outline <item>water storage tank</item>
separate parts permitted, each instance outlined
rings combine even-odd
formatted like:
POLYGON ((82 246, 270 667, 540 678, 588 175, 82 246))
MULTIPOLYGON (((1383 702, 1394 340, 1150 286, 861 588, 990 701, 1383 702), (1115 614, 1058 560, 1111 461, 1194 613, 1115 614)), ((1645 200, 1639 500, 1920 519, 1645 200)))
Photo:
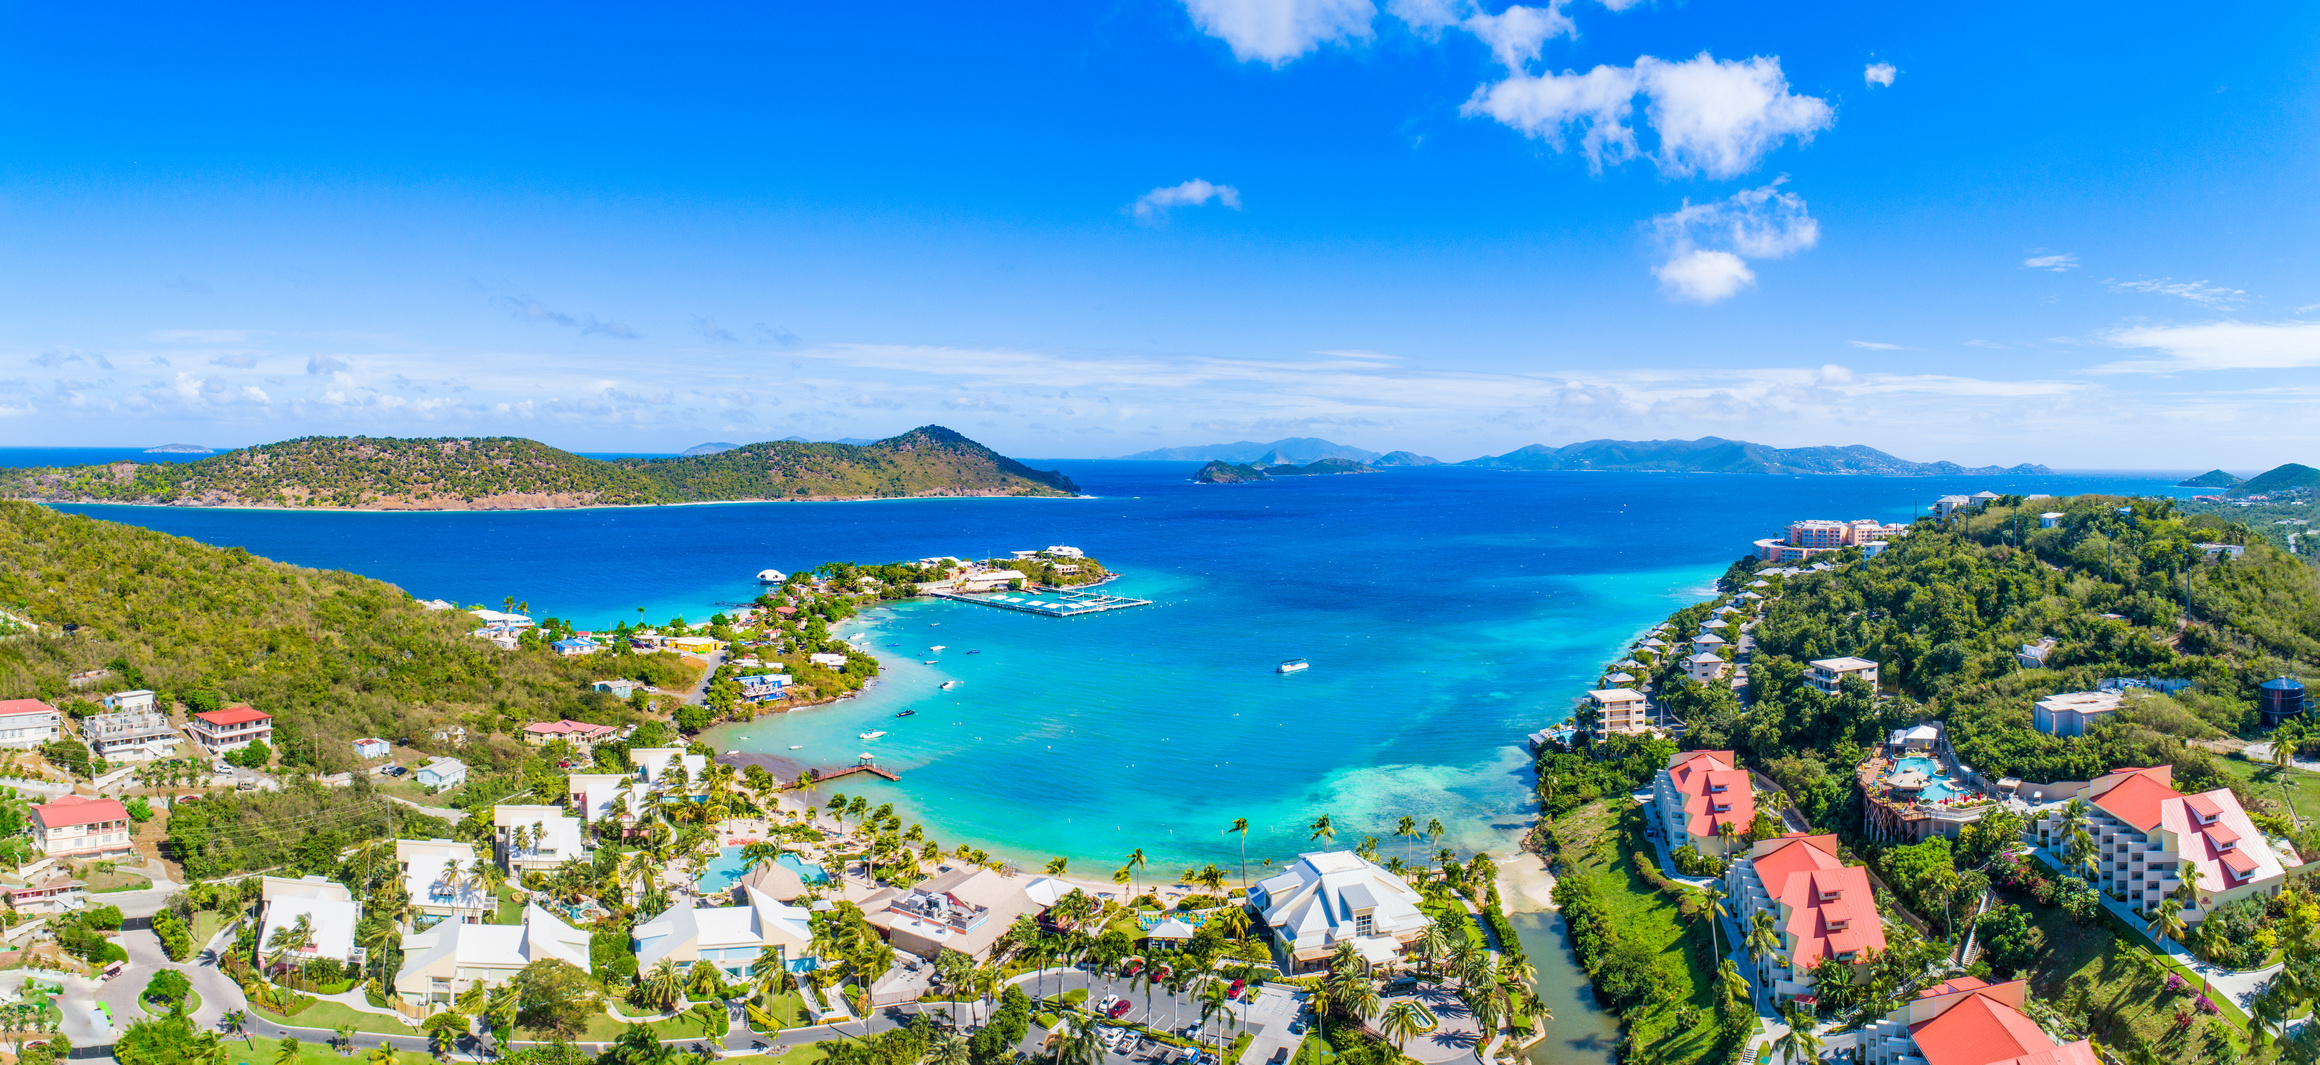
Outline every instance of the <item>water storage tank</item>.
POLYGON ((2305 687, 2297 680, 2287 677, 2280 677, 2259 685, 2259 706, 2262 727, 2273 728, 2288 720, 2300 717, 2305 711, 2305 687))

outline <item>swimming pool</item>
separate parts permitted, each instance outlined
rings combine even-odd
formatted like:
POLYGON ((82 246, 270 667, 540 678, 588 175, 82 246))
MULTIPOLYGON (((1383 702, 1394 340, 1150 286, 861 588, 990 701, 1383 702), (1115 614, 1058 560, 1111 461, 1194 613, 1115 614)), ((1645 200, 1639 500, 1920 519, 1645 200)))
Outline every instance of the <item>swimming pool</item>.
MULTIPOLYGON (((727 891, 746 869, 740 845, 722 848, 718 856, 709 863, 695 882, 695 889, 702 894, 714 894, 727 891)), ((827 884, 830 879, 828 872, 820 865, 804 861, 792 853, 784 852, 776 859, 778 864, 797 874, 802 882, 809 885, 827 884)))
POLYGON ((1899 760, 1894 770, 1895 774, 1912 770, 1922 773, 1931 781, 1918 795, 1922 801, 1935 801, 1962 796, 1969 794, 1967 790, 1954 784, 1943 772, 1937 760, 1924 756, 1908 756, 1899 760))

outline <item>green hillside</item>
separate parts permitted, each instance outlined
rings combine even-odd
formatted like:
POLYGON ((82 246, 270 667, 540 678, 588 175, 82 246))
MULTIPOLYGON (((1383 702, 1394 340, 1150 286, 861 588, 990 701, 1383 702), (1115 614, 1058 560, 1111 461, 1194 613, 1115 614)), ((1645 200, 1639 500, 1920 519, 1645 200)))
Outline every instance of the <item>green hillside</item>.
POLYGON ((2310 490, 2320 486, 2320 470, 2299 463, 2286 463, 2232 487, 2230 494, 2240 496, 2310 490))
POLYGON ((110 465, 0 471, 0 498, 53 502, 108 502, 200 506, 264 506, 393 510, 527 509, 727 501, 863 499, 920 496, 1052 496, 1073 494, 1077 486, 1060 473, 1033 470, 946 428, 929 426, 868 445, 774 441, 705 455, 605 463, 524 439, 313 437, 242 449, 191 463, 110 465))

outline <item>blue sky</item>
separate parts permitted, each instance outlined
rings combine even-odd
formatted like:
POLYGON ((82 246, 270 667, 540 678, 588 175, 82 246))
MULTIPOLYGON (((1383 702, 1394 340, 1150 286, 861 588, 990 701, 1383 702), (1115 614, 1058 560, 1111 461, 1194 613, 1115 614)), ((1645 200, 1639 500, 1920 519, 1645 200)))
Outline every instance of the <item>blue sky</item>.
POLYGON ((703 441, 880 435, 939 421, 1020 456, 1105 456, 1165 445, 1309 435, 1460 459, 1538 442, 1715 434, 1779 444, 1868 443, 1911 458, 2089 467, 2252 467, 2319 458, 2320 276, 2315 276, 2315 9, 2310 5, 1889 5, 1631 0, 1514 7, 1447 0, 1127 0, 1092 4, 396 7, 3 6, 0 29, 0 444, 240 444, 314 433, 526 435, 580 450, 672 450, 703 441))

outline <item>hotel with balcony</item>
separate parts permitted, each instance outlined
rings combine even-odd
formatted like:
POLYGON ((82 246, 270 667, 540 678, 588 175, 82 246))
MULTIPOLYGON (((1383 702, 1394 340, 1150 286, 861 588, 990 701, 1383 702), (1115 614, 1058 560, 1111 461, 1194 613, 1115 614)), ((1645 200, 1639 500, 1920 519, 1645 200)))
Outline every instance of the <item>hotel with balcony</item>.
POLYGON ((2184 862, 2193 864, 2198 878, 2182 919, 2193 926, 2218 907, 2247 896, 2275 897, 2285 881, 2284 864, 2227 787, 2187 796, 2172 787, 2171 766, 2118 769, 2077 789, 2067 785, 2048 790, 2065 798, 2034 809, 2025 835, 2066 864, 2070 846, 2064 830, 2068 795, 2075 790, 2085 804, 2086 829, 2095 846, 2095 886, 2139 912, 2148 912, 2177 890, 2184 862))

